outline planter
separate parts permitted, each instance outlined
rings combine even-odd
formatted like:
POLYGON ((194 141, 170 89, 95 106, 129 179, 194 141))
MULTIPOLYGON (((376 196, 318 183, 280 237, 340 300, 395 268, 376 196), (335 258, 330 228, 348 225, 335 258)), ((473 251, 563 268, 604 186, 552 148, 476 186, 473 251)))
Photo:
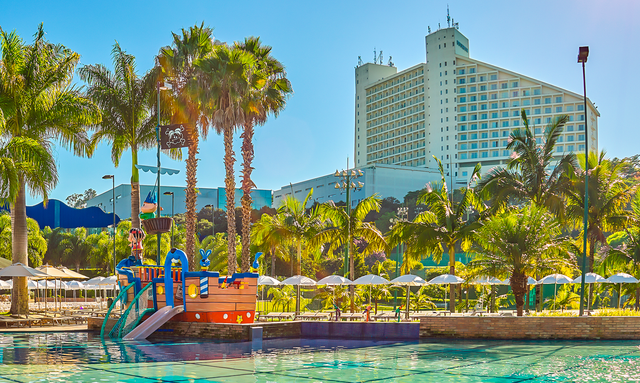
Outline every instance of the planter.
POLYGON ((156 218, 147 219, 142 221, 142 225, 145 231, 149 235, 154 235, 169 232, 171 228, 173 222, 172 218, 166 217, 160 217, 156 218))

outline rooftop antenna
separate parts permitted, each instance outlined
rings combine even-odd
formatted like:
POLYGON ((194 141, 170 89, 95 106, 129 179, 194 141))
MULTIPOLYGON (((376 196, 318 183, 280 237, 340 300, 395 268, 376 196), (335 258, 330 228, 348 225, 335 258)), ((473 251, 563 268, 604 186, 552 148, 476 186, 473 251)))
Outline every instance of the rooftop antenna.
POLYGON ((428 33, 431 34, 431 30, 429 25, 428 28, 428 33))
POLYGON ((442 29, 441 28, 440 23, 438 23, 438 30, 442 29))
POLYGON ((449 13, 449 7, 447 4, 447 19, 448 27, 451 27, 451 19, 449 13))
POLYGON ((377 64, 377 52, 375 46, 374 49, 374 56, 373 63, 376 64, 377 64))
POLYGON ((452 18, 452 25, 455 29, 459 29, 459 24, 453 21, 455 20, 452 18))
POLYGON ((362 66, 363 64, 361 56, 358 56, 358 66, 362 66))
POLYGON ((383 65, 383 52, 381 49, 378 59, 380 65, 383 65))
POLYGON ((388 62, 388 66, 393 67, 394 65, 394 63, 392 61, 392 56, 390 56, 388 62))

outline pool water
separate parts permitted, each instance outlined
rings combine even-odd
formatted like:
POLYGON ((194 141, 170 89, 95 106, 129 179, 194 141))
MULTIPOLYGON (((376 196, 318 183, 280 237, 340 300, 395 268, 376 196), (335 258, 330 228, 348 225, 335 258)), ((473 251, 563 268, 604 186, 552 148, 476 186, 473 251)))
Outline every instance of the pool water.
POLYGON ((600 382, 619 382, 640 381, 640 350, 637 341, 504 341, 431 339, 414 342, 295 339, 264 340, 262 349, 256 350, 250 342, 228 343, 181 339, 156 338, 148 342, 122 342, 106 341, 87 333, 25 333, 0 335, 0 382, 216 382, 350 382, 600 382))

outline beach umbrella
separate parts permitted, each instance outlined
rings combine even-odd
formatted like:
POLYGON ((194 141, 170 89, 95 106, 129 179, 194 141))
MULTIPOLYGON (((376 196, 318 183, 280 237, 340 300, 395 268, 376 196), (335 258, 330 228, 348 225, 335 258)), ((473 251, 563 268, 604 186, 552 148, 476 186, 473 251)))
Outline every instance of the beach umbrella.
MULTIPOLYGON (((47 264, 37 267, 36 269, 48 275, 44 278, 48 279, 69 278, 65 273, 53 266, 47 264)), ((58 287, 54 288, 55 292, 54 305, 54 309, 57 305, 58 300, 57 297, 57 288, 58 287)), ((46 297, 47 291, 47 287, 45 287, 45 311, 46 309, 47 301, 46 297)))
POLYGON ((43 289, 47 288, 46 289, 50 288, 53 289, 55 288, 55 285, 53 281, 47 280, 41 280, 37 282, 37 284, 38 288, 43 289))
MULTIPOLYGON (((527 277, 527 284, 529 285, 533 285, 537 284, 537 282, 534 278, 530 277, 527 277)), ((502 284, 505 285, 510 285, 510 278, 506 278, 503 282, 502 284)))
POLYGON ((552 274, 547 276, 536 282, 536 284, 540 285, 549 284, 554 284, 554 307, 555 305, 557 289, 557 284, 566 284, 573 283, 573 280, 569 277, 565 275, 561 274, 552 274))
POLYGON ((330 275, 316 282, 317 285, 325 285, 329 286, 342 285, 348 285, 352 283, 352 281, 342 276, 336 275, 330 275))
POLYGON ((98 276, 89 280, 84 283, 85 291, 85 302, 86 300, 86 291, 87 289, 91 289, 95 291, 95 295, 97 298, 97 290, 101 288, 98 285, 101 281, 105 279, 105 277, 99 276, 98 276))
MULTIPOLYGON (((585 274, 585 284, 590 284, 607 282, 605 278, 595 273, 589 273, 585 274)), ((575 284, 582 284, 581 280, 582 276, 580 274, 578 277, 574 279, 572 283, 575 284)), ((591 308, 590 303, 589 299, 591 295, 587 294, 587 298, 588 300, 587 304, 587 308, 591 308)))
POLYGON ((386 279, 377 275, 373 274, 369 274, 358 278, 351 283, 354 285, 369 285, 370 289, 369 302, 369 306, 371 303, 371 299, 372 285, 378 285, 389 284, 390 282, 386 279))
POLYGON ((3 258, 0 257, 0 268, 2 268, 10 266, 12 263, 13 262, 9 259, 3 258))
POLYGON ((258 281, 258 285, 263 285, 276 286, 280 284, 281 284, 281 282, 274 278, 269 276, 266 276, 262 275, 264 276, 259 276, 258 281))
POLYGON ((73 290, 74 299, 75 301, 76 295, 76 290, 84 289, 84 284, 81 282, 73 280, 67 283, 67 287, 69 290, 73 290))
POLYGON ((606 279, 606 283, 607 282, 620 285, 619 287, 618 308, 622 307, 621 306, 621 288, 623 283, 637 283, 640 281, 631 275, 624 273, 618 273, 614 275, 613 275, 606 279))
POLYGON ((488 285, 492 287, 490 287, 491 293, 491 312, 495 312, 495 285, 502 285, 505 283, 498 278, 485 276, 481 276, 467 283, 474 285, 488 285))
POLYGON ((395 285, 406 286, 406 299, 405 316, 407 320, 409 319, 410 287, 413 286, 421 286, 427 284, 425 280, 418 276, 410 274, 406 274, 393 279, 390 283, 395 285))
POLYGON ((11 289, 12 287, 12 283, 11 285, 8 281, 0 280, 0 289, 11 289))
POLYGON ((0 277, 27 277, 31 278, 36 277, 46 277, 46 274, 35 269, 27 266, 21 263, 15 263, 0 270, 0 277))
POLYGON ((430 284, 459 284, 464 283, 464 279, 461 278, 457 276, 450 274, 444 274, 434 278, 427 282, 430 284))
POLYGON ((85 279, 90 278, 84 275, 69 269, 66 267, 63 266, 59 268, 64 274, 68 276, 68 278, 81 279, 85 279))
POLYGON ((38 289, 38 286, 36 282, 32 280, 29 280, 27 284, 28 289, 31 290, 38 289))
POLYGON ((296 285, 296 297, 297 295, 296 304, 296 314, 300 314, 300 297, 301 293, 300 290, 300 286, 315 286, 316 282, 312 279, 301 275, 297 275, 286 279, 281 283, 284 285, 296 285))

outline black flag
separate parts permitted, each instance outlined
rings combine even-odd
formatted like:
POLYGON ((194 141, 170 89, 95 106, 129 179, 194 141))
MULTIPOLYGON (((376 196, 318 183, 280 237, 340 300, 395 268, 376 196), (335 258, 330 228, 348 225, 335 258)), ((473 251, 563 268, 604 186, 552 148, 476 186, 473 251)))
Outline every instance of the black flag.
POLYGON ((193 126, 189 124, 171 124, 171 125, 160 126, 161 146, 162 149, 169 149, 186 147, 190 146, 192 142, 190 134, 190 131, 193 126))

